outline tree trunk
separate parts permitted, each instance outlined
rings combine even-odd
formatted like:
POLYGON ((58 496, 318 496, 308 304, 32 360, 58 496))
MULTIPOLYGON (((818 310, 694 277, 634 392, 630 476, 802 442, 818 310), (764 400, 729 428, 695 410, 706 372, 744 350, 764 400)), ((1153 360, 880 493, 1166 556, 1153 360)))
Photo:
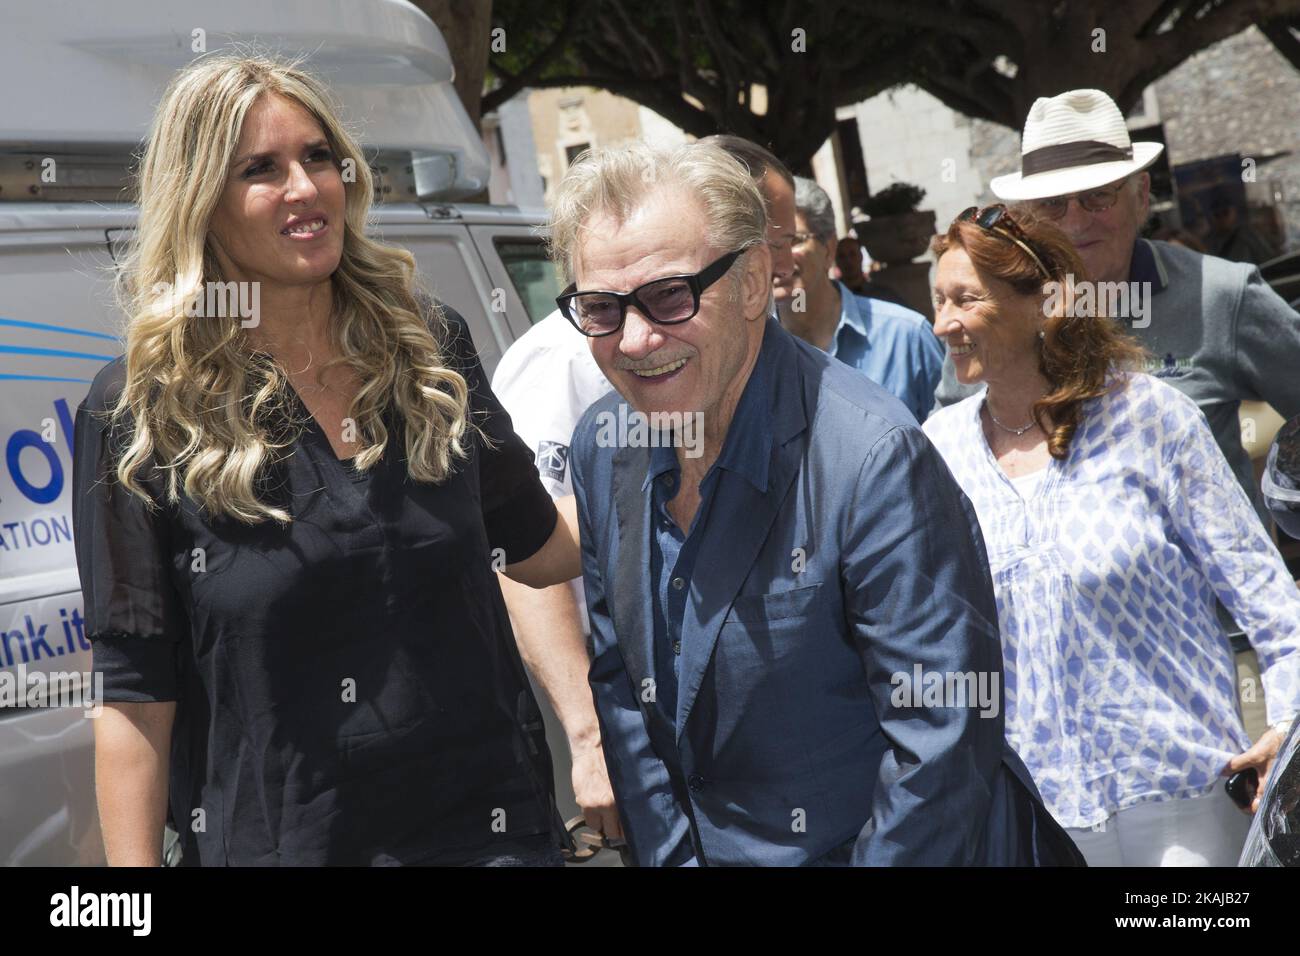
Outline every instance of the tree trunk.
POLYGON ((455 89, 476 128, 480 122, 480 107, 489 56, 491 15, 492 5, 491 0, 411 0, 415 5, 428 15, 439 28, 447 44, 455 70, 455 89))

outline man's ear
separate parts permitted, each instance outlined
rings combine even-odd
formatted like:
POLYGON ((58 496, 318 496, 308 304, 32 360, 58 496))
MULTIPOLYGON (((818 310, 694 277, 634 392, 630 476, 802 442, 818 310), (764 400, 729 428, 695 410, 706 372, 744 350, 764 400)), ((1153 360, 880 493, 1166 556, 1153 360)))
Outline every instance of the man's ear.
POLYGON ((765 242, 748 248, 744 257, 744 271, 741 282, 743 312, 747 320, 752 321, 766 318, 768 305, 771 295, 771 251, 765 242))
POLYGON ((1140 173, 1137 188, 1139 192, 1138 198, 1140 203, 1140 221, 1144 223, 1149 215, 1150 211, 1150 176, 1148 172, 1144 171, 1140 173))

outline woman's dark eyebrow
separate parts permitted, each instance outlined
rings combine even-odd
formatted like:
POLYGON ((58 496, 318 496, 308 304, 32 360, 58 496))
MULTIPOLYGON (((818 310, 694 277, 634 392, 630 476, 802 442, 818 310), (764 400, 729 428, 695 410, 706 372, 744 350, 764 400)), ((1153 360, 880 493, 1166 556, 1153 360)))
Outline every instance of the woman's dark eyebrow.
MULTIPOLYGON (((271 158, 277 155, 273 152, 264 152, 262 153, 249 153, 232 161, 231 167, 237 166, 246 162, 271 158)), ((328 141, 323 138, 319 138, 306 143, 302 148, 303 153, 309 152, 323 146, 328 146, 328 141)))

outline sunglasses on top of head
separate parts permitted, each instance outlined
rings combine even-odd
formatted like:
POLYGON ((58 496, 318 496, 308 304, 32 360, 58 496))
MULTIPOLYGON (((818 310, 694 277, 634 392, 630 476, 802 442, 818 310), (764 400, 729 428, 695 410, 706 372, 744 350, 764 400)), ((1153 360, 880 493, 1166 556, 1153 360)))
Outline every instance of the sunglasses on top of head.
POLYGON ((1004 204, 996 204, 982 209, 973 206, 966 209, 956 217, 955 222, 973 222, 986 231, 993 233, 1014 243, 1027 253, 1037 266, 1045 278, 1051 279, 1051 273, 1030 246, 1028 238, 1004 204))
POLYGON ((579 332, 590 337, 609 335, 619 330, 625 321, 627 306, 633 303, 645 317, 656 324, 669 325, 685 322, 697 314, 703 292, 724 275, 745 250, 740 248, 724 255, 697 273, 668 276, 647 282, 626 293, 600 290, 576 291, 576 283, 571 285, 555 300, 561 312, 579 332))

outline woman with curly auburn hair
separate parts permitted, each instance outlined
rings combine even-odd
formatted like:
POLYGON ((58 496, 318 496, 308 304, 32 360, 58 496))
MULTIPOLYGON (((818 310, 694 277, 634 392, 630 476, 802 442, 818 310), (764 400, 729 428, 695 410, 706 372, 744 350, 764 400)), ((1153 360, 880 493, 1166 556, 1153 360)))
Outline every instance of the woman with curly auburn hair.
POLYGON ((553 505, 524 446, 488 387, 463 319, 418 292, 414 257, 365 236, 374 188, 361 148, 341 124, 321 84, 296 66, 267 57, 226 54, 202 58, 179 73, 161 99, 139 166, 139 225, 118 283, 127 320, 125 354, 100 371, 76 417, 73 503, 77 553, 95 672, 103 675, 105 710, 96 724, 96 777, 101 823, 110 864, 157 865, 168 810, 181 836, 186 865, 559 864, 562 841, 542 720, 514 644, 495 571, 537 588, 571 579, 580 568, 571 501, 553 505))
POLYGON ((985 383, 986 389, 929 417, 923 426, 977 510, 993 575, 1004 654, 1007 735, 1029 768, 1046 803, 1092 865, 1235 865, 1249 822, 1226 793, 1220 778, 1253 767, 1265 779, 1282 738, 1272 728, 1252 747, 1237 708, 1234 652, 1214 610, 1216 595, 1244 625, 1261 661, 1270 710, 1293 715, 1300 705, 1300 594, 1194 402, 1159 379, 1134 370, 1143 354, 1111 319, 1086 306, 1103 298, 1085 287, 1084 265, 1066 236, 1050 223, 996 206, 962 213, 936 241, 935 333, 947 346, 962 384, 985 383))

